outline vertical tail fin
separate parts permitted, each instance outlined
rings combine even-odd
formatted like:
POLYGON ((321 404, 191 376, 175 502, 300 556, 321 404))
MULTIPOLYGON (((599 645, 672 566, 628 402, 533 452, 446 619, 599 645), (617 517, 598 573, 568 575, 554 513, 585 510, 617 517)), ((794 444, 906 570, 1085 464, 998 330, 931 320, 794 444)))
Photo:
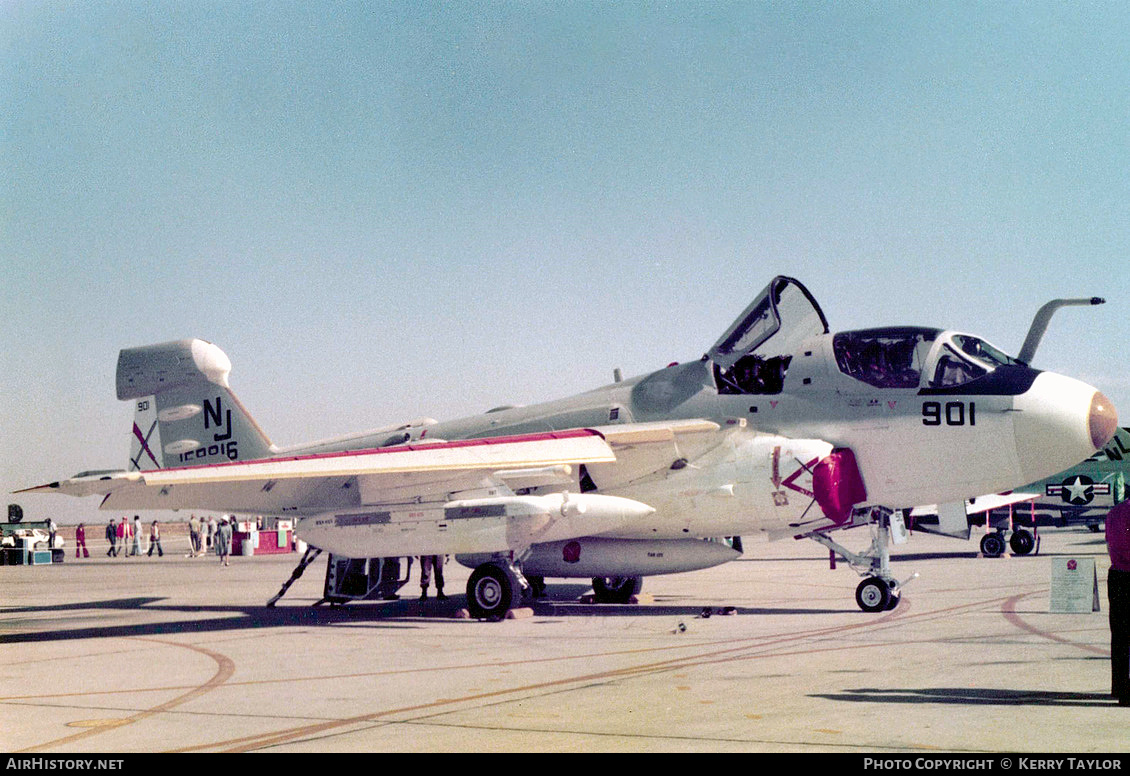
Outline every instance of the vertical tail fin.
POLYGON ((129 470, 134 471, 211 464, 268 457, 272 451, 271 443, 227 385, 232 363, 219 347, 202 340, 192 339, 121 350, 117 367, 117 395, 120 400, 134 400, 135 412, 131 440, 129 470))

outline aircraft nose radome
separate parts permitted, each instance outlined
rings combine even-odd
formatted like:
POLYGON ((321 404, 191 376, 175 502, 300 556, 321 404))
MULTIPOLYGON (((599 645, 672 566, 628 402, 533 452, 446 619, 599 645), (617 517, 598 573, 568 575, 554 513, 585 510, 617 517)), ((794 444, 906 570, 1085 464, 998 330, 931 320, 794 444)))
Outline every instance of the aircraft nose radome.
POLYGON ((1015 399, 1013 416, 1017 455, 1023 477, 1030 482, 1055 474, 1088 458, 1114 435, 1117 427, 1117 415, 1110 401, 1093 387, 1075 379, 1049 372, 1040 372, 1029 390, 1015 399))
POLYGON ((1116 433, 1118 426, 1117 412, 1108 398, 1100 392, 1096 391, 1091 401, 1089 413, 1089 426, 1092 443, 1096 450, 1102 448, 1116 433))

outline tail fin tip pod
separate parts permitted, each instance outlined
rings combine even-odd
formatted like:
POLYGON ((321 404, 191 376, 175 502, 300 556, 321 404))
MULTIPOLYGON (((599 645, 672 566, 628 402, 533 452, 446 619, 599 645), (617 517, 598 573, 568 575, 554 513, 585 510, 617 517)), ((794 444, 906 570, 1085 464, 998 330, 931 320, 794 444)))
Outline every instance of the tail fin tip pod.
POLYGON ((134 423, 132 428, 129 470, 143 470, 212 464, 240 460, 252 460, 270 456, 272 444, 230 389, 228 382, 231 364, 226 354, 214 344, 198 339, 188 339, 122 350, 119 355, 116 382, 118 399, 135 401, 134 423))

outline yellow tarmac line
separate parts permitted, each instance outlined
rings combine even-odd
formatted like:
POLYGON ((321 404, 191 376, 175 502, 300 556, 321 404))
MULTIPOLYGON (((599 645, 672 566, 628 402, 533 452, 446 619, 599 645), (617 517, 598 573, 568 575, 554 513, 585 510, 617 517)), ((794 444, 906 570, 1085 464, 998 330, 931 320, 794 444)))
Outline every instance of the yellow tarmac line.
POLYGON ((18 751, 18 753, 28 753, 71 743, 127 725, 131 724, 181 705, 208 693, 222 685, 234 674, 235 665, 228 657, 201 647, 156 639, 137 638, 141 641, 150 641, 167 646, 186 648, 207 656, 217 663, 216 673, 206 682, 175 698, 117 721, 103 720, 100 724, 69 736, 46 742, 18 751))

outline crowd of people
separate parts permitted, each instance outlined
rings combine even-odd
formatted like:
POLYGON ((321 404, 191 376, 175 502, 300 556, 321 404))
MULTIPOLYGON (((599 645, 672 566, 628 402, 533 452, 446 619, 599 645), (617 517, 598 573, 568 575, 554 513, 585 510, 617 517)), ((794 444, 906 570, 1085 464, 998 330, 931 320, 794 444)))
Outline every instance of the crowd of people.
MULTIPOLYGON (((106 555, 110 557, 132 557, 141 555, 143 550, 143 539, 145 535, 145 529, 138 515, 134 515, 132 523, 124 516, 116 523, 111 517, 105 529, 105 536, 108 546, 106 555)), ((149 529, 148 540, 145 544, 148 557, 156 550, 159 557, 163 557, 164 553, 161 543, 160 522, 153 519, 149 529)), ((89 557, 86 542, 85 524, 80 523, 75 531, 76 551, 76 559, 81 551, 84 557, 89 557)))
MULTIPOLYGON (((202 520, 192 513, 189 522, 189 529, 190 547, 188 557, 199 557, 205 555, 209 552, 213 552, 220 557, 224 565, 228 565, 227 557, 231 555, 232 545, 232 538, 236 525, 234 516, 222 516, 218 522, 213 515, 202 520)), ((261 519, 257 526, 262 528, 261 519)))
MULTIPOLYGON (((151 558, 155 551, 159 558, 164 556, 160 521, 155 519, 148 526, 148 531, 138 515, 134 515, 132 521, 127 517, 108 521, 104 533, 107 549, 105 554, 109 557, 135 557, 144 554, 151 558)), ((222 565, 228 566, 233 552, 233 541, 238 525, 235 515, 223 515, 218 519, 213 515, 199 517, 192 513, 188 522, 189 534, 189 548, 185 557, 203 557, 209 554, 215 554, 222 565)), ((75 558, 90 558, 86 525, 80 522, 75 529, 75 558)), ((53 520, 48 520, 51 547, 55 545, 55 525, 53 520)), ((263 529, 262 517, 256 519, 256 529, 263 529)))
MULTIPOLYGON (((151 558, 156 550, 158 558, 164 556, 160 521, 155 519, 149 525, 146 538, 146 528, 137 514, 131 519, 123 517, 116 521, 112 517, 105 526, 106 553, 108 557, 135 557, 144 554, 151 558)), ((233 548, 233 537, 239 525, 234 515, 223 515, 218 519, 213 515, 199 517, 192 513, 187 523, 189 546, 185 558, 196 558, 214 554, 222 566, 229 566, 233 548)), ((434 584, 437 600, 446 600, 444 589, 444 555, 420 556, 420 600, 427 600, 429 587, 434 584)), ((75 530, 75 558, 90 558, 85 523, 79 523, 75 530)), ((47 520, 53 547, 56 527, 53 520, 47 520)), ((263 522, 261 516, 255 520, 257 530, 262 530, 263 522)), ((400 598, 393 593, 387 598, 400 598)))
MULTIPOLYGON (((109 557, 135 557, 144 554, 151 558, 156 553, 159 558, 164 556, 160 521, 155 519, 148 525, 148 533, 138 514, 131 519, 122 516, 117 522, 112 517, 107 523, 104 533, 107 549, 105 554, 109 557)), ((224 565, 228 565, 227 558, 232 554, 232 544, 236 521, 234 516, 223 515, 218 522, 213 515, 202 520, 192 515, 189 522, 190 534, 190 545, 187 557, 201 557, 212 551, 219 556, 224 565)), ((75 558, 90 558, 90 553, 87 543, 87 531, 84 523, 79 523, 75 530, 75 558)), ((49 520, 50 545, 54 546, 55 529, 53 521, 49 520)))

